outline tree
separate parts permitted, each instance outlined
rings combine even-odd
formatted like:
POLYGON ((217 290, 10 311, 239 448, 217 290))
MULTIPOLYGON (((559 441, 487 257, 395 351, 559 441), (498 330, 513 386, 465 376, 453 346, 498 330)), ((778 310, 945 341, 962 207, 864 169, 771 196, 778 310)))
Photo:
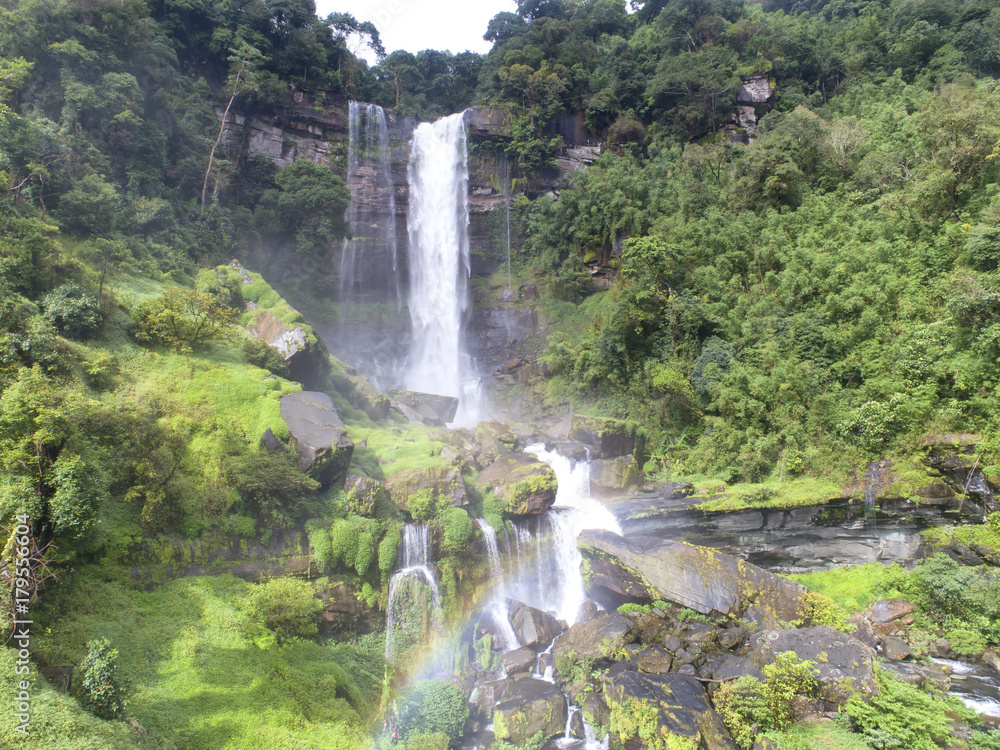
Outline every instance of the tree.
POLYGON ((199 348, 226 334, 239 318, 239 311, 223 304, 215 297, 202 291, 172 287, 155 299, 145 301, 139 304, 134 314, 136 322, 135 338, 142 342, 158 343, 186 352, 199 348))
POLYGON ((80 666, 81 676, 81 702, 85 708, 100 718, 110 720, 123 718, 128 702, 125 697, 126 692, 117 670, 118 651, 112 647, 107 639, 102 638, 87 643, 88 653, 80 666))

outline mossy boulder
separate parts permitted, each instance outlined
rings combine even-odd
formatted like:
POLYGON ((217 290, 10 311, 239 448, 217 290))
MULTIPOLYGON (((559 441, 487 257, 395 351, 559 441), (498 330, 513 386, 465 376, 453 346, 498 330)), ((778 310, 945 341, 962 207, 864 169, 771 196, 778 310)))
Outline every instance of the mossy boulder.
POLYGON ((570 426, 569 437, 590 447, 592 458, 607 459, 633 455, 641 467, 644 462, 646 433, 635 423, 612 419, 582 415, 573 415, 570 426))
POLYGON ((854 638, 827 625, 802 629, 788 629, 766 630, 755 636, 749 658, 755 676, 760 677, 764 667, 774 662, 777 654, 792 650, 801 659, 813 662, 818 670, 816 677, 823 699, 840 705, 856 695, 865 698, 878 695, 879 689, 875 669, 875 651, 854 638))
POLYGON ((495 706, 493 712, 494 733, 497 739, 505 741, 513 745, 519 745, 540 732, 545 739, 561 735, 565 729, 566 717, 568 707, 565 696, 555 684, 541 680, 526 678, 515 681, 508 686, 500 703, 495 706))
POLYGON ((469 501, 464 482, 458 467, 447 465, 406 469, 388 476, 385 482, 385 487, 394 505, 402 511, 410 513, 409 498, 424 490, 429 490, 436 500, 445 497, 455 507, 468 507, 469 501))
POLYGON ((348 506, 349 510, 361 516, 374 517, 376 504, 381 497, 388 497, 387 490, 381 482, 355 474, 349 474, 345 477, 344 490, 348 498, 348 506))
POLYGON ((585 581, 589 594, 598 600, 670 601, 706 614, 739 615, 751 604, 759 606, 768 622, 790 621, 800 617, 801 598, 806 591, 805 587, 787 580, 740 559, 703 547, 651 537, 625 538, 609 531, 587 530, 578 537, 578 546, 584 558, 585 581))
POLYGON ((555 639, 552 651, 557 666, 565 657, 572 655, 579 658, 597 661, 607 659, 632 639, 634 621, 627 616, 616 612, 605 612, 586 623, 577 622, 567 631, 555 639))
POLYGON ((612 736, 628 747, 710 748, 724 750, 737 748, 717 713, 712 708, 704 686, 693 677, 680 673, 658 674, 641 673, 631 663, 622 662, 611 668, 603 679, 604 695, 610 709, 610 725, 612 736))
POLYGON ((544 513, 554 504, 558 483, 555 473, 549 465, 538 460, 535 456, 519 452, 514 452, 500 458, 481 472, 478 477, 476 483, 483 490, 491 488, 503 504, 504 512, 515 515, 531 515, 544 513))
POLYGON ((596 497, 608 497, 625 494, 639 486, 642 480, 641 471, 639 465, 633 456, 628 455, 610 459, 596 459, 591 462, 590 473, 590 486, 591 494, 596 497))
POLYGON ((523 444, 507 425, 494 421, 485 421, 478 424, 475 429, 475 453, 476 459, 480 466, 488 466, 501 457, 523 448, 523 444))
POLYGON ((351 461, 354 445, 347 434, 347 430, 329 395, 321 392, 304 391, 283 396, 280 401, 281 415, 287 426, 297 452, 299 469, 307 473, 327 488, 337 480, 341 481, 351 461))

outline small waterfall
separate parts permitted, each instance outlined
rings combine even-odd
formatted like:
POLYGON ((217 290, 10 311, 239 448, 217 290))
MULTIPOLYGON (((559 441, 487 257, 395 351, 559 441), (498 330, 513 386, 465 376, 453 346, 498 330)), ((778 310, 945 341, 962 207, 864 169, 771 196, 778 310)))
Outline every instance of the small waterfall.
POLYGON ((408 389, 460 398, 460 404, 456 424, 472 426, 482 410, 481 405, 470 403, 473 398, 481 398, 481 389, 467 388, 465 383, 476 378, 464 349, 464 333, 468 303, 469 256, 468 163, 464 113, 458 113, 431 123, 422 123, 414 130, 408 174, 410 193, 408 227, 410 246, 410 284, 409 307, 412 331, 411 346, 406 382, 408 389))
POLYGON ((622 531, 615 516, 602 504, 590 496, 590 461, 573 461, 553 451, 549 451, 541 444, 527 446, 525 451, 534 454, 542 461, 550 465, 556 473, 558 484, 556 503, 547 515, 551 530, 551 558, 546 561, 541 553, 538 558, 540 594, 541 601, 548 603, 543 608, 555 609, 557 616, 571 624, 576 621, 580 607, 586 599, 580 569, 582 558, 575 542, 583 529, 605 529, 621 535, 622 531))
POLYGON ((877 514, 876 499, 878 476, 878 471, 877 464, 869 464, 868 470, 865 474, 866 483, 863 495, 865 523, 866 527, 873 532, 877 532, 877 514))
POLYGON ((390 580, 386 630, 386 659, 394 663, 415 645, 422 643, 429 632, 439 624, 441 608, 440 595, 435 575, 429 563, 429 540, 428 525, 409 524, 405 527, 399 567, 390 580))
POLYGON ((493 588, 490 602, 487 606, 485 612, 494 623, 496 634, 496 644, 500 650, 504 652, 518 648, 521 644, 509 620, 506 596, 506 586, 499 552, 499 548, 495 531, 485 519, 478 518, 477 523, 482 531, 490 563, 493 588))
POLYGON ((503 586, 503 573, 496 533, 490 524, 483 518, 477 518, 476 521, 483 534, 483 539, 486 546, 490 564, 492 576, 496 585, 503 586))

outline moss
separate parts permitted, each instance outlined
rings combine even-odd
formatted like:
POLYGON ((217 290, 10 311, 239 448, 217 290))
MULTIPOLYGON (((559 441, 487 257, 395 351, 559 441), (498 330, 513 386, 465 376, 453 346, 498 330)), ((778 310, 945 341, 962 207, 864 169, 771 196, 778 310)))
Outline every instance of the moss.
MULTIPOLYGON (((841 497, 840 485, 832 480, 811 478, 800 478, 792 480, 750 484, 736 484, 725 488, 725 495, 705 501, 698 507, 705 512, 729 512, 753 508, 777 508, 821 505, 841 497)), ((709 481, 706 488, 709 492, 719 490, 719 481, 709 481)))

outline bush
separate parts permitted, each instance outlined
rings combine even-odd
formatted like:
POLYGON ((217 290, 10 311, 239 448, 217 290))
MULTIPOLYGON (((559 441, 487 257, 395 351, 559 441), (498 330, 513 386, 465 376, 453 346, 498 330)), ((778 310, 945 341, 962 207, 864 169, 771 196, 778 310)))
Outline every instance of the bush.
POLYGON ((465 694, 458 687, 438 680, 426 680, 417 683, 402 702, 399 721, 402 732, 408 745, 410 737, 438 733, 443 733, 451 744, 461 736, 469 713, 465 694))
POLYGON ((89 175, 80 180, 61 199, 56 213, 62 228, 72 233, 84 236, 105 236, 112 231, 120 202, 120 198, 115 188, 95 175, 89 175))
POLYGON ((227 306, 208 293, 191 289, 180 289, 175 287, 168 290, 156 298, 141 302, 133 313, 136 324, 134 335, 139 342, 161 344, 185 353, 205 347, 214 340, 222 338, 231 331, 239 316, 239 312, 234 308, 227 306))
POLYGON ((474 526, 472 520, 466 511, 458 507, 450 506, 441 511, 439 517, 443 530, 443 539, 442 548, 446 554, 459 554, 466 551, 472 538, 474 526))
POLYGON ((254 338, 248 338, 243 343, 242 350, 248 362, 253 365, 269 371, 278 376, 288 378, 290 374, 290 368, 288 363, 279 351, 264 341, 254 338))
POLYGON ((274 632, 279 646, 293 638, 307 638, 315 636, 318 631, 317 619, 323 604, 314 595, 313 587, 306 581, 285 577, 268 580, 256 586, 250 596, 247 610, 250 620, 274 632))
POLYGON ((77 284, 69 283, 59 287, 44 297, 42 305, 46 319, 54 325, 62 334, 72 338, 83 339, 88 338, 98 330, 101 320, 97 299, 77 284))
POLYGON ((88 642, 87 646, 88 652, 80 668, 82 676, 80 683, 80 701, 85 708, 100 718, 107 719, 119 719, 123 717, 128 702, 125 698, 125 690, 117 671, 118 651, 111 646, 108 640, 104 638, 88 642))

